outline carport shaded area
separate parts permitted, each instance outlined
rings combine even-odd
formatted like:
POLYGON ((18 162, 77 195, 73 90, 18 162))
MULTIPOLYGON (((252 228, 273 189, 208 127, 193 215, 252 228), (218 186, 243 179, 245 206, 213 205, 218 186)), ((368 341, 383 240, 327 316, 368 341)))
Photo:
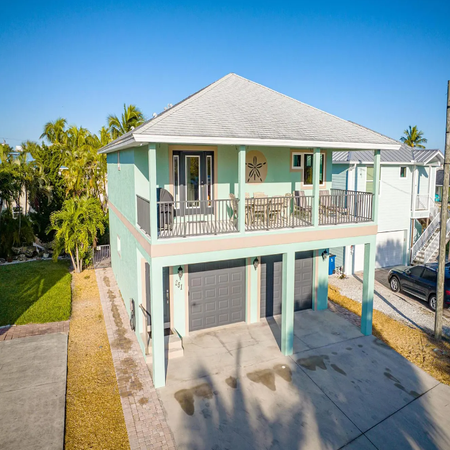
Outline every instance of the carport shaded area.
POLYGON ((280 327, 279 318, 250 325, 241 324, 197 332, 184 339, 185 357, 168 361, 167 385, 158 391, 163 403, 179 449, 242 449, 261 448, 336 449, 346 447, 351 449, 398 448, 450 448, 450 387, 443 385, 372 336, 363 336, 358 329, 343 318, 328 310, 317 312, 307 310, 295 313, 294 356, 286 357, 281 354, 279 346, 280 327))

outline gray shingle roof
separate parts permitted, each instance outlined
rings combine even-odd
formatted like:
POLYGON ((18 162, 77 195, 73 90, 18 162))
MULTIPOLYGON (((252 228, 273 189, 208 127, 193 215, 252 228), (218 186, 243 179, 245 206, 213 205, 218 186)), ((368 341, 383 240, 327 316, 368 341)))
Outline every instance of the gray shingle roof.
MULTIPOLYGON (((439 149, 420 149, 412 148, 405 144, 402 144, 399 150, 381 150, 381 163, 400 163, 409 164, 413 162, 420 164, 426 164, 434 158, 437 157, 438 160, 443 161, 443 156, 439 149)), ((372 164, 374 160, 374 156, 372 152, 362 151, 340 151, 338 152, 333 152, 333 163, 361 163, 372 164)))
POLYGON ((134 142, 167 142, 204 143, 232 143, 246 145, 270 145, 303 146, 314 145, 330 148, 381 148, 398 149, 402 143, 349 121, 342 119, 286 96, 235 74, 229 74, 191 96, 108 145, 101 151, 113 151, 124 145, 130 145, 134 142))

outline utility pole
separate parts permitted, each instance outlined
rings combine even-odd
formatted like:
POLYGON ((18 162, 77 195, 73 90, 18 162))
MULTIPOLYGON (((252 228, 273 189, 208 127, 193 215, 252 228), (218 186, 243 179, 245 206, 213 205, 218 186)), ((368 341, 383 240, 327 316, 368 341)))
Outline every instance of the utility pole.
POLYGON ((435 316, 435 324, 434 335, 436 339, 441 340, 442 335, 443 308, 445 288, 445 260, 446 246, 448 201, 449 185, 450 161, 450 81, 449 79, 447 89, 447 100, 446 123, 445 153, 444 156, 444 172, 443 189, 441 203, 440 239, 439 244, 438 270, 437 291, 437 298, 435 316))

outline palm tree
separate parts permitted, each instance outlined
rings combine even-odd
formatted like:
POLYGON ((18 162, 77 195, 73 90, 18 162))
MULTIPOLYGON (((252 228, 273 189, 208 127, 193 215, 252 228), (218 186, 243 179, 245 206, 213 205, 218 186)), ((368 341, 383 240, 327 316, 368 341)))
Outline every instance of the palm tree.
POLYGON ((99 200, 95 198, 84 196, 80 198, 71 198, 65 201, 61 211, 53 212, 50 219, 51 225, 46 232, 56 231, 55 235, 54 258, 56 259, 63 250, 69 254, 76 272, 79 273, 83 270, 83 261, 88 255, 90 249, 95 242, 98 233, 103 234, 105 230, 104 223, 104 215, 99 200))
POLYGON ((143 113, 134 105, 128 105, 124 104, 124 111, 120 119, 114 115, 109 115, 107 119, 108 123, 108 128, 110 132, 112 139, 115 139, 120 136, 130 131, 140 125, 144 123, 145 119, 143 113))
POLYGON ((66 132, 65 128, 67 123, 66 119, 62 118, 59 118, 53 122, 49 122, 44 125, 44 130, 39 139, 45 138, 52 144, 57 144, 64 145, 66 142, 66 132))
POLYGON ((409 129, 403 131, 405 136, 401 136, 400 140, 410 146, 410 147, 425 148, 423 144, 427 143, 427 139, 423 137, 423 132, 418 130, 417 126, 412 126, 414 127, 409 126, 409 129))

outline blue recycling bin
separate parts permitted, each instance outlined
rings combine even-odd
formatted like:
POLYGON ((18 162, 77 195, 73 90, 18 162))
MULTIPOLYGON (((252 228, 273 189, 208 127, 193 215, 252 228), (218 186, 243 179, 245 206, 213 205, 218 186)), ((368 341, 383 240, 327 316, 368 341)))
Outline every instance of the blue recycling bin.
POLYGON ((335 269, 335 267, 336 255, 330 255, 329 258, 329 275, 332 275, 334 273, 335 269))

